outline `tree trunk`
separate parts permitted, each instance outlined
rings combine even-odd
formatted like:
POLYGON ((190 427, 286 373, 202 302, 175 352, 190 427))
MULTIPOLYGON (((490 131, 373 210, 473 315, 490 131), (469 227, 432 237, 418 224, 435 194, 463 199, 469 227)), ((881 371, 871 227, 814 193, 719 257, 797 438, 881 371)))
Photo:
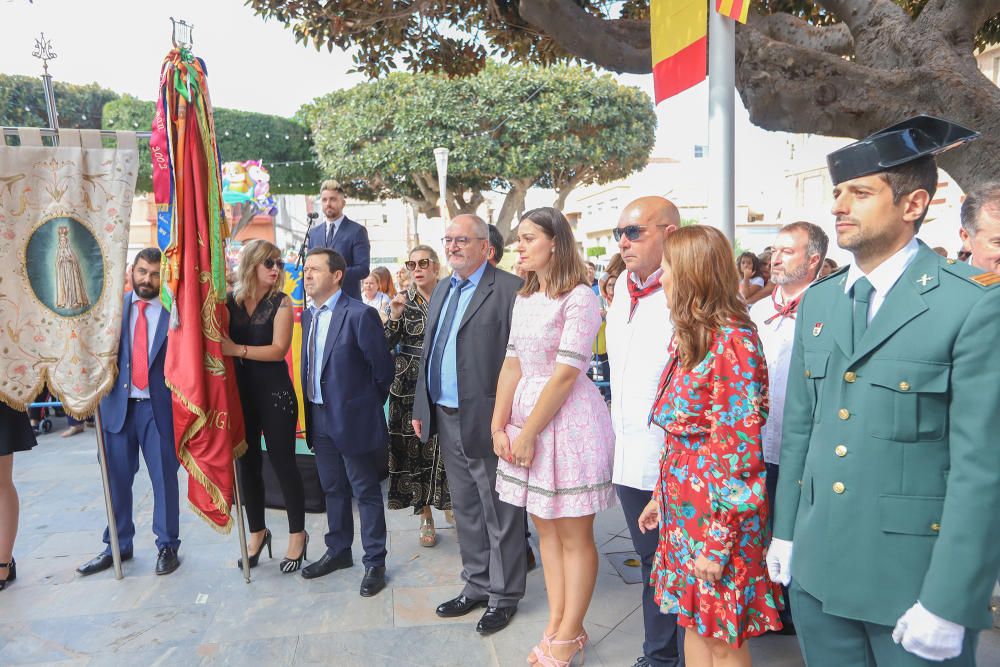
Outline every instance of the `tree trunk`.
MULTIPOLYGON (((939 116, 982 132, 981 140, 941 156, 938 163, 966 190, 984 181, 1000 179, 1000 163, 994 158, 1000 151, 1000 89, 979 72, 973 55, 974 37, 985 21, 1000 13, 1000 0, 938 0, 928 3, 915 19, 890 0, 816 0, 843 23, 827 27, 812 26, 789 14, 753 15, 749 24, 737 26, 737 88, 754 124, 768 130, 859 138, 921 112, 939 116)), ((600 19, 584 11, 575 0, 521 0, 520 14, 570 53, 611 70, 648 73, 652 68, 648 25, 645 34, 620 21, 600 19)))
POLYGON ((516 215, 523 211, 526 195, 533 182, 529 179, 515 179, 510 182, 511 187, 504 199, 495 224, 505 240, 507 239, 511 231, 511 224, 516 215))

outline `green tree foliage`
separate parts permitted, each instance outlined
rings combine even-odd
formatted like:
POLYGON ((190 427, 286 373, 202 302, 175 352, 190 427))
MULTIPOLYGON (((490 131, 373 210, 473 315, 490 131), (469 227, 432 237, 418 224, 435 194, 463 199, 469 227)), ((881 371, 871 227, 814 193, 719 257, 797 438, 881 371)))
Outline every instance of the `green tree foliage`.
MULTIPOLYGON (((26 127, 48 127, 43 85, 39 77, 0 74, 0 125, 26 127)), ((53 86, 56 100, 60 126, 65 128, 100 129, 104 104, 119 97, 115 92, 102 88, 97 84, 77 85, 54 81, 53 86)))
POLYGON ((576 186, 617 180, 645 167, 654 142, 655 120, 651 101, 644 92, 576 67, 516 67, 491 63, 473 77, 451 79, 443 76, 394 73, 381 80, 328 94, 303 107, 297 116, 311 127, 322 166, 341 180, 353 196, 365 199, 404 197, 424 213, 435 214, 439 196, 433 150, 440 145, 450 149, 446 199, 452 214, 473 211, 484 201, 483 192, 492 189, 507 193, 497 223, 506 234, 512 216, 523 206, 525 193, 532 186, 556 189, 558 207, 576 186))
MULTIPOLYGON (((218 145, 222 161, 263 160, 271 175, 270 186, 272 194, 313 194, 317 192, 321 176, 315 160, 309 131, 299 123, 282 117, 216 107, 214 111, 218 145)), ((139 100, 127 94, 108 103, 104 108, 103 129, 111 130, 148 131, 151 127, 155 111, 154 102, 139 100)), ((140 170, 136 191, 148 193, 152 189, 150 161, 148 143, 140 141, 140 170)))

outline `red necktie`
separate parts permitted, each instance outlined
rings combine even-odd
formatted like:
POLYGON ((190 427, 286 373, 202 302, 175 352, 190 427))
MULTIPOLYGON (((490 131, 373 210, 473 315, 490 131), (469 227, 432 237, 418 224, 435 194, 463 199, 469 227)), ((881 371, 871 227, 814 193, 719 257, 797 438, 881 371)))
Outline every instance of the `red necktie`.
POLYGON ((148 386, 148 344, 147 321, 144 309, 150 304, 139 299, 136 303, 138 309, 138 313, 133 334, 132 365, 132 383, 138 390, 145 390, 148 386))
POLYGON ((804 292, 800 294, 795 298, 781 306, 777 304, 777 296, 778 288, 772 292, 772 299, 776 312, 774 315, 765 320, 765 324, 769 324, 776 319, 780 317, 787 317, 791 319, 795 319, 796 312, 804 292))
POLYGON ((656 280, 650 285, 644 288, 640 288, 629 276, 627 283, 630 299, 630 304, 629 323, 631 320, 640 299, 661 289, 660 283, 656 280))

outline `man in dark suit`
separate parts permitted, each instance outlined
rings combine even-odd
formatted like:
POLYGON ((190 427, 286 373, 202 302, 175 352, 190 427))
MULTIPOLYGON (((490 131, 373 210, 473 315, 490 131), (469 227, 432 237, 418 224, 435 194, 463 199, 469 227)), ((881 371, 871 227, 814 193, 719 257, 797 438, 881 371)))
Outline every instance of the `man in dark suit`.
MULTIPOLYGON (((168 574, 179 568, 179 497, 177 471, 179 466, 174 443, 171 393, 164 383, 164 365, 169 315, 160 302, 160 250, 146 247, 137 256, 131 272, 133 290, 125 295, 119 348, 117 362, 119 377, 112 390, 100 403, 112 500, 122 561, 133 558, 133 540, 134 534, 132 484, 139 467, 140 449, 151 479, 154 499, 153 526, 158 554, 155 571, 159 575, 168 574)), ((77 569, 81 575, 88 575, 108 569, 113 564, 109 545, 103 552, 77 569)), ((103 538, 106 545, 111 544, 107 529, 103 538)))
POLYGON ((437 433, 451 493, 466 586, 459 596, 438 606, 436 612, 441 617, 461 616, 485 604, 486 610, 476 628, 482 635, 499 630, 509 624, 526 589, 525 510, 500 501, 495 491, 497 464, 490 432, 498 376, 504 360, 515 298, 522 281, 488 263, 488 225, 475 215, 459 215, 449 224, 443 242, 453 277, 439 282, 432 295, 415 398, 413 428, 424 442, 437 433))
POLYGON ((367 228, 347 218, 343 213, 346 201, 344 192, 338 181, 328 180, 321 185, 321 206, 324 217, 324 222, 313 227, 308 234, 307 249, 326 248, 334 250, 342 256, 346 265, 341 287, 345 294, 356 300, 361 301, 360 283, 370 272, 370 245, 367 228))
POLYGON ((325 494, 329 532, 325 536, 327 550, 322 557, 302 570, 302 577, 311 579, 354 565, 351 550, 354 533, 351 494, 358 499, 365 570, 359 594, 372 597, 385 587, 386 527, 380 480, 379 450, 387 447, 387 427, 383 408, 394 376, 393 362, 384 341, 383 327, 377 311, 350 297, 340 288, 346 270, 344 259, 336 251, 318 247, 307 254, 304 269, 304 288, 314 305, 303 314, 302 375, 306 406, 307 443, 315 451, 318 475, 325 494))

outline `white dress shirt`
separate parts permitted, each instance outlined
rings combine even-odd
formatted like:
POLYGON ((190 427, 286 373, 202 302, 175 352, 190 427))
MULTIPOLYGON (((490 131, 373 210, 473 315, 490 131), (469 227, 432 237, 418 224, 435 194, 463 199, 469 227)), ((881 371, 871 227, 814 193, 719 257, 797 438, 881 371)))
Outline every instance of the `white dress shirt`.
MULTIPOLYGON (((148 305, 145 310, 145 314, 147 325, 147 361, 149 367, 153 364, 152 351, 155 334, 160 316, 163 311, 162 304, 158 295, 151 300, 147 301, 148 305)), ((139 310, 137 302, 142 301, 133 290, 130 305, 130 332, 129 341, 132 346, 139 310)), ((129 398, 135 398, 150 399, 149 385, 144 389, 137 388, 130 380, 130 387, 129 398)), ((134 358, 131 362, 134 366, 134 358)), ((129 370, 131 378, 131 366, 129 370)))
POLYGON ((889 292, 919 252, 919 245, 916 238, 912 238, 905 246, 866 275, 855 263, 850 266, 844 286, 845 294, 850 294, 850 290, 861 277, 866 277, 872 285, 874 290, 869 303, 868 319, 869 325, 886 299, 889 292))
POLYGON ((787 303, 779 286, 771 297, 760 300, 750 308, 750 315, 757 327, 767 364, 769 379, 770 410, 761 434, 765 462, 778 465, 780 456, 782 424, 787 381, 794 339, 795 321, 794 317, 775 317, 778 309, 787 303), (767 323, 771 317, 775 318, 767 323))
MULTIPOLYGON (((673 332, 668 305, 662 292, 658 291, 639 299, 635 312, 629 322, 630 300, 627 281, 639 282, 630 273, 615 283, 614 299, 606 314, 606 336, 611 378, 611 409, 615 438, 613 480, 615 484, 648 491, 654 489, 659 477, 659 463, 664 444, 664 431, 655 424, 649 425, 649 415, 658 389, 660 377, 668 359, 668 348, 673 332)), ((662 270, 656 270, 639 288, 646 287, 659 281, 662 270)))

